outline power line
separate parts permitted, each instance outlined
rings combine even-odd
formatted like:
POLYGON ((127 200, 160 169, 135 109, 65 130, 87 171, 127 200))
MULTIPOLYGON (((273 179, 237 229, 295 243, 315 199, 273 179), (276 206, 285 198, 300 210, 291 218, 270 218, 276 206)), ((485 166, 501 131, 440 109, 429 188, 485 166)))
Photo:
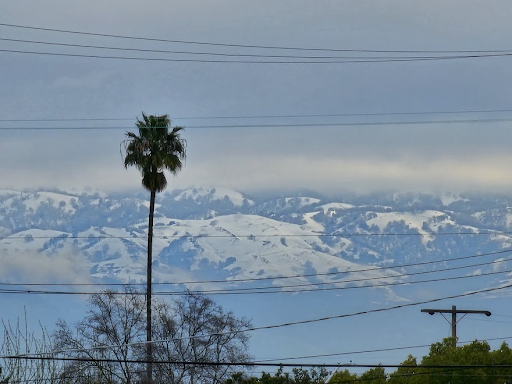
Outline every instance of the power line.
MULTIPOLYGON (((161 239, 190 239, 213 238, 225 239, 226 238, 249 238, 253 239, 262 238, 306 238, 311 237, 326 238, 324 237, 337 238, 366 237, 407 237, 411 236, 415 237, 432 236, 464 236, 468 235, 477 236, 508 235, 512 235, 512 231, 497 231, 479 232, 451 232, 425 233, 387 232, 379 233, 375 232, 361 233, 352 232, 322 233, 296 234, 260 234, 256 235, 252 234, 206 234, 194 235, 190 234, 178 235, 155 235, 154 238, 161 239)), ((141 237, 127 236, 101 235, 68 235, 44 236, 35 236, 26 234, 21 236, 0 236, 0 240, 25 240, 25 236, 31 236, 32 239, 77 239, 100 240, 130 240, 142 239, 141 237)))
MULTIPOLYGON (((276 115, 226 116, 195 116, 173 117, 173 120, 196 120, 219 119, 268 119, 287 118, 336 117, 388 116, 411 115, 431 115, 454 114, 470 114, 507 113, 512 112, 512 109, 492 109, 482 110, 474 109, 472 110, 446 111, 430 111, 408 112, 379 112, 357 113, 331 114, 307 114, 285 115, 276 115)), ((62 122, 85 121, 132 121, 136 118, 57 118, 49 119, 39 118, 25 119, 0 119, 0 122, 62 122)))
MULTIPOLYGON (((504 260, 495 260, 490 262, 447 268, 409 273, 401 273, 396 275, 362 278, 358 279, 342 280, 324 282, 301 284, 274 286, 257 287, 247 288, 237 288, 228 290, 224 289, 215 290, 205 290, 199 291, 193 290, 190 292, 205 293, 232 291, 243 291, 290 288, 301 287, 306 287, 337 284, 344 284, 358 282, 365 282, 373 280, 382 280, 394 278, 396 279, 419 275, 437 273, 455 270, 466 269, 481 266, 485 266, 510 261, 510 259, 504 260)), ((0 286, 117 286, 139 286, 146 285, 146 283, 117 283, 113 284, 77 283, 60 284, 56 283, 43 284, 39 283, 0 283, 0 286)), ((333 275, 362 272, 360 271, 377 271, 381 269, 368 269, 362 270, 335 272, 325 274, 333 275)), ((290 278, 289 276, 274 278, 270 277, 258 279, 250 279, 251 281, 258 280, 274 280, 290 278)), ((177 283, 164 282, 158 283, 154 282, 153 285, 168 285, 187 284, 187 282, 177 283)), ((316 276, 320 276, 324 274, 320 274, 302 275, 297 277, 316 276)), ((507 273, 512 271, 496 271, 489 274, 507 273)), ((437 279, 435 280, 420 281, 423 282, 441 281, 445 279, 437 279)), ((232 283, 230 279, 216 282, 232 283)), ((386 267, 385 269, 394 269, 398 267, 386 267)), ((402 284, 410 284, 418 282, 405 282, 402 284)), ((197 284, 206 282, 193 282, 197 284)), ((453 279, 451 276, 448 280, 453 279)))
MULTIPOLYGON (((468 119, 450 120, 392 121, 366 122, 334 123, 301 123, 279 124, 249 124, 227 125, 193 125, 184 127, 187 129, 232 129, 255 128, 279 128, 326 127, 355 127, 366 126, 421 125, 444 124, 462 124, 485 123, 490 123, 511 122, 512 118, 498 118, 494 119, 468 119)), ((52 127, 0 127, 0 130, 13 130, 17 131, 30 130, 71 130, 131 130, 135 129, 134 127, 118 126, 86 126, 76 127, 62 126, 60 127, 54 126, 52 127)))
MULTIPOLYGON (((232 283, 286 279, 325 276, 330 276, 342 274, 379 271, 393 269, 422 266, 434 264, 451 262, 496 255, 512 252, 512 248, 504 250, 446 259, 434 260, 422 262, 410 263, 386 266, 365 268, 363 269, 353 269, 342 271, 307 274, 301 274, 282 276, 247 278, 224 280, 179 281, 171 282, 153 282, 152 285, 178 285, 214 283, 232 283)), ((21 285, 28 286, 127 286, 146 285, 146 283, 12 283, 0 282, 0 286, 17 286, 21 285)), ((449 267, 441 270, 413 273, 417 274, 437 272, 441 272, 451 270, 449 267)), ((495 260, 489 263, 475 264, 469 267, 498 263, 505 260, 495 260)), ((408 276, 414 275, 412 274, 405 274, 408 276)), ((394 278, 399 276, 390 276, 394 278)), ((404 277, 404 274, 399 275, 404 277)))
POLYGON ((284 46, 255 45, 220 43, 197 41, 177 40, 134 36, 113 34, 100 33, 72 30, 38 27, 16 24, 0 23, 0 26, 16 28, 43 31, 80 35, 115 38, 122 39, 159 42, 185 44, 194 45, 201 45, 227 47, 246 48, 269 49, 285 50, 308 51, 343 52, 380 53, 502 53, 511 52, 512 50, 381 50, 359 49, 343 49, 321 48, 298 47, 284 46))
MULTIPOLYGON (((366 282, 374 280, 397 279, 426 274, 430 274, 456 270, 472 268, 480 266, 485 266, 510 261, 510 259, 505 260, 496 260, 489 262, 434 270, 424 271, 387 276, 372 277, 356 279, 300 284, 273 286, 243 288, 223 289, 197 290, 190 290, 194 293, 205 293, 209 294, 213 293, 253 291, 260 291, 272 289, 292 288, 303 287, 313 287, 325 285, 342 284, 361 282, 366 282)), ((420 281, 404 282, 396 282, 377 285, 336 288, 329 288, 325 290, 364 288, 414 284, 419 283, 443 281, 464 278, 493 275, 512 272, 512 271, 503 270, 487 273, 483 273, 476 275, 440 278, 420 281)), ((303 290, 289 291, 279 291, 280 292, 303 292, 303 290)), ((355 273, 352 271, 348 271, 335 273, 355 273)), ((135 284, 120 284, 126 286, 132 286, 135 284)), ((0 283, 0 286, 7 285, 4 283, 0 283)), ((322 289, 317 289, 311 291, 324 290, 322 289)), ((170 283, 160 283, 161 285, 170 283)), ((166 292, 161 292, 161 294, 166 294, 166 292)), ((370 269, 367 271, 376 271, 370 269)), ((23 284, 14 284, 18 286, 23 284)), ((314 276, 319 276, 319 273, 314 276)), ((140 283, 139 285, 146 284, 140 283)), ((178 292, 181 294, 184 292, 178 292)), ((13 284, 8 284, 12 286, 13 284)))
POLYGON ((385 312, 404 308, 422 305, 451 299, 471 296, 479 294, 493 292, 505 289, 511 288, 512 284, 507 284, 502 286, 473 291, 455 295, 447 296, 440 298, 431 299, 413 303, 400 304, 394 306, 350 313, 313 319, 291 322, 281 324, 258 327, 248 328, 245 332, 260 330, 274 329, 279 328, 297 325, 309 324, 331 320, 351 317, 369 314, 385 312))
MULTIPOLYGON (((242 295, 265 294, 299 293, 304 292, 314 292, 335 291, 359 289, 370 288, 382 288, 394 286, 419 284, 446 281, 465 279, 502 274, 508 273, 512 272, 512 270, 504 270, 485 273, 440 278, 415 281, 407 281, 365 285, 307 289, 299 289, 287 290, 277 286, 244 288, 222 289, 182 291, 154 291, 152 295, 165 296, 182 296, 189 293, 213 295, 242 295)), ((51 295, 92 295, 99 292, 52 291, 48 290, 4 289, 0 289, 0 294, 18 294, 51 295)), ((347 283, 347 281, 336 282, 298 285, 294 286, 284 286, 285 288, 311 286, 328 285, 347 283)), ((145 295, 145 292, 123 292, 115 291, 111 294, 120 295, 145 295)), ((387 277, 371 278, 366 280, 383 279, 387 277)), ((401 278, 400 274, 394 278, 401 278)), ((357 281, 365 281, 363 278, 357 281)))
POLYGON ((201 290, 195 290, 190 292, 208 294, 242 294, 246 291, 248 294, 261 293, 266 293, 265 290, 276 290, 267 293, 287 293, 308 292, 355 289, 393 286, 446 281, 477 277, 494 275, 512 272, 511 270, 507 270, 490 272, 470 275, 456 276, 415 281, 409 281, 385 283, 360 286, 338 287, 310 289, 290 290, 282 290, 282 288, 311 287, 326 285, 354 283, 355 282, 366 282, 372 280, 380 280, 392 278, 398 279, 415 275, 461 269, 472 267, 470 266, 465 266, 436 271, 426 271, 408 274, 393 276, 377 277, 361 279, 333 281, 331 282, 290 285, 244 288, 201 290))
MULTIPOLYGON (((438 372, 428 371, 421 371, 417 372, 414 370, 423 368, 427 369, 432 367, 421 365, 417 366, 406 367, 411 368, 414 372, 398 374, 397 373, 385 374, 386 378, 394 377, 415 377, 419 376, 438 377, 447 378, 446 374, 455 372, 461 369, 470 369, 462 366, 450 366, 451 368, 444 368, 436 366, 435 368, 442 368, 435 371, 438 372)), ((68 377, 62 376, 47 378, 27 379, 17 380, 16 383, 22 383, 41 382, 45 381, 52 382, 60 380, 67 380, 86 379, 93 380, 96 378, 90 374, 88 375, 76 375, 68 377)), ((459 372, 456 377, 465 377, 470 378, 481 377, 486 377, 506 378, 510 376, 508 373, 492 373, 494 374, 485 373, 484 376, 480 374, 461 373, 459 372)), ((359 377, 357 378, 329 380, 329 384, 340 384, 360 382, 370 382, 376 379, 359 377)), ((473 364, 472 369, 497 368, 510 368, 507 366, 474 366, 473 364)), ((306 365, 307 368, 334 368, 330 366, 320 364, 316 367, 310 367, 306 365)), ((251 370, 251 378, 255 374, 263 374, 264 371, 260 372, 251 370)), ((385 368, 391 366, 379 365, 365 368, 376 368, 380 367, 385 368)), ((178 364, 181 362, 161 362, 165 364, 178 364)), ((95 366, 88 366, 87 369, 99 369, 95 366)), ((147 371, 138 371, 136 369, 133 373, 144 373, 147 371)), ((197 365, 201 365, 201 363, 190 362, 190 364, 197 365)), ((90 360, 96 362, 101 362, 101 360, 94 359, 90 360)), ((113 360, 112 362, 125 362, 121 360, 113 360)), ((356 367, 356 365, 349 365, 344 368, 352 367, 356 367)), ((335 367, 337 368, 344 367, 342 364, 335 367)), ((230 365, 228 362, 224 365, 230 365)))
MULTIPOLYGON (((365 269, 354 269, 342 271, 308 274, 301 274, 284 276, 268 277, 247 278, 224 280, 181 281, 171 282, 153 282, 152 285, 178 285, 214 283, 232 283, 258 281, 275 280, 310 277, 329 276, 343 274, 366 272, 370 272, 410 267, 415 267, 470 259, 507 253, 512 252, 512 249, 497 251, 453 258, 427 261, 423 262, 409 263, 388 266, 364 268, 365 269)), ((21 285, 26 286, 127 286, 146 285, 146 283, 11 283, 1 282, 0 286, 17 286, 21 285)), ((378 279, 404 276, 408 276, 426 273, 439 272, 443 272, 454 268, 446 268, 440 270, 424 272, 419 272, 411 274, 401 274, 397 276, 383 277, 378 279)), ((454 267, 459 269, 502 262, 506 260, 495 260, 488 263, 475 264, 465 267, 454 267)))
MULTIPOLYGON (((206 337, 230 335, 237 333, 243 333, 291 326, 319 322, 336 319, 352 317, 367 314, 384 312, 397 309, 428 304, 435 302, 451 299, 476 295, 482 293, 492 292, 512 287, 512 284, 504 285, 503 286, 468 292, 461 294, 426 300, 414 303, 410 303, 402 304, 390 307, 381 308, 370 310, 325 317, 315 319, 305 320, 265 326, 246 328, 241 330, 222 332, 212 334, 188 336, 164 340, 154 340, 149 343, 157 343, 206 337)), ((105 345, 97 346, 87 349, 78 349, 54 351, 50 353, 37 353, 12 356, 9 358, 30 358, 40 355, 57 354, 69 352, 85 351, 97 349, 106 349, 136 345, 146 344, 149 342, 136 342, 119 345, 105 345)), ((0 358, 7 358, 5 357, 0 356, 0 358)))
MULTIPOLYGON (((232 366, 249 367, 253 366, 258 367, 295 367, 318 368, 335 368, 339 367, 344 368, 403 368, 403 364, 355 364, 351 363, 345 364, 322 364, 300 363, 267 363, 245 362, 223 362, 199 361, 155 360, 153 364, 197 365, 195 366, 232 366)), ((48 360, 83 362, 88 362, 92 361, 96 362, 115 363, 119 362, 141 364, 148 362, 142 359, 110 359, 100 358, 96 359, 75 357, 35 356, 25 356, 7 355, 5 356, 0 356, 0 359, 48 360)), ((507 369, 512 368, 512 364, 502 364, 478 365, 420 365, 409 368, 448 369, 507 369)))
MULTIPOLYGON (((236 53, 203 52, 191 51, 162 50, 156 49, 131 48, 82 44, 63 43, 48 41, 30 40, 7 38, 0 38, 0 41, 15 42, 31 44, 80 48, 134 52, 174 54, 185 55, 217 56, 226 57, 245 57, 268 58, 307 59, 318 59, 325 60, 329 59, 358 60, 370 60, 399 59, 447 59, 473 57, 471 56, 383 56, 317 56, 262 54, 236 53)), ((496 52, 488 55, 506 56, 512 54, 512 51, 504 51, 500 53, 496 52)))
POLYGON ((421 62, 468 59, 492 58, 503 57, 511 57, 512 53, 480 54, 452 56, 424 57, 408 58, 394 58, 370 59, 353 59, 319 60, 308 59, 306 60, 284 61, 240 60, 201 59, 175 58, 148 57, 126 56, 110 56, 102 55, 80 54, 48 52, 5 49, 0 49, 1 52, 48 56, 105 59, 136 61, 165 62, 175 62, 214 63, 237 64, 336 64, 380 63, 401 62, 421 62))
MULTIPOLYGON (((430 343, 421 345, 406 346, 386 348, 354 351, 323 354, 301 356, 269 359, 262 359, 254 361, 256 363, 261 363, 277 361, 281 361, 327 357, 349 355, 373 353, 412 349, 430 347, 430 343)), ((25 357, 45 355, 66 354, 80 352, 86 352, 94 350, 99 350, 115 348, 121 348, 125 347, 143 345, 148 342, 135 342, 118 345, 101 345, 89 348, 81 348, 61 350, 56 350, 49 353, 32 353, 16 355, 18 357, 25 357)), ((161 340, 152 340, 153 344, 189 339, 186 337, 184 338, 177 338, 161 340)), ((512 338, 512 336, 506 337, 490 338, 483 340, 478 340, 487 342, 491 341, 504 340, 512 338)), ((193 336, 189 338, 192 338, 210 337, 212 335, 201 335, 199 336, 193 336)), ((462 344, 474 342, 472 340, 459 342, 462 344)))
POLYGON ((434 315, 435 313, 439 313, 447 320, 443 313, 451 313, 451 322, 449 322, 451 326, 451 332, 452 344, 455 349, 457 346, 457 333, 456 331, 458 322, 468 314, 484 314, 487 316, 491 316, 491 312, 487 310, 478 310, 470 309, 472 310, 459 309, 454 305, 452 305, 451 309, 422 309, 421 312, 423 313, 427 313, 430 315, 434 315), (464 314, 458 321, 457 319, 457 314, 464 314))
MULTIPOLYGON (((249 362, 245 363, 223 362, 195 361, 175 361, 168 360, 154 362, 157 364, 207 366, 227 366, 250 367, 284 367, 291 368, 295 367, 306 368, 395 368, 410 368, 413 372, 397 374, 398 373, 385 374, 386 378, 393 377, 415 377, 419 376, 438 377, 446 377, 446 373, 451 373, 461 370, 476 369, 480 370, 485 369, 510 369, 512 365, 503 364, 487 365, 419 365, 411 366, 384 364, 300 364, 267 363, 249 362), (425 369, 434 369, 434 371, 422 371, 425 369)), ((64 357, 60 358, 52 357, 32 357, 0 356, 1 359, 39 360, 48 361, 68 361, 79 362, 145 364, 146 360, 128 359, 108 359, 104 358, 98 359, 94 358, 64 357)), ((52 382, 60 380, 91 379, 95 379, 95 375, 82 373, 83 374, 66 377, 59 375, 48 378, 25 379, 17 380, 16 383, 26 383, 47 381, 52 382)), ((471 378, 480 377, 509 377, 510 375, 506 373, 479 374, 461 373, 457 373, 457 377, 467 377, 471 378)), ((329 383, 335 384, 361 382, 368 382, 375 379, 359 377, 354 379, 329 380, 329 383)), ((85 369, 100 369, 96 366, 92 365, 85 369)), ((147 371, 139 371, 135 370, 131 373, 144 373, 147 371)), ((254 374, 262 374, 265 372, 251 371, 254 374)))
MULTIPOLYGON (((280 358, 257 360, 254 362, 286 361, 289 360, 305 359, 327 357, 361 354, 385 352, 401 350, 423 348, 430 347, 432 344, 423 344, 421 345, 406 346, 375 349, 354 351, 334 353, 313 355, 300 356, 292 357, 280 358)), ((507 337, 490 338, 483 340, 477 340, 480 341, 493 341, 511 339, 512 335, 507 337)), ((464 344, 473 342, 474 340, 460 341, 459 344, 464 344)))
MULTIPOLYGON (((345 352, 300 356, 293 357, 266 359, 262 359, 254 361, 256 363, 260 363, 304 359, 349 355, 373 353, 412 349, 430 347, 430 344, 422 344, 424 345, 419 345, 395 347, 366 350, 361 350, 345 352)), ((38 353, 15 355, 21 357, 38 356, 44 354, 48 355, 51 354, 61 354, 66 353, 66 354, 78 352, 85 352, 93 350, 98 350, 115 348, 133 346, 146 344, 146 342, 135 342, 119 345, 101 345, 86 349, 82 348, 51 351, 51 353, 38 353)), ((493 341, 510 339, 512 336, 507 337, 491 338, 483 340, 478 341, 493 341)), ((179 340, 174 338, 173 339, 157 340, 152 341, 153 344, 179 340)), ((459 342, 462 344, 474 342, 472 340, 459 342)), ((205 335, 208 337, 211 335, 205 335)))
POLYGON ((510 288, 512 287, 512 283, 496 287, 467 292, 466 293, 448 296, 411 303, 401 304, 393 306, 369 310, 362 311, 346 314, 337 315, 305 320, 290 322, 280 324, 248 328, 238 331, 232 331, 220 333, 216 333, 215 335, 226 335, 235 333, 256 331, 261 330, 275 329, 285 327, 308 324, 337 319, 352 317, 369 314, 385 312, 393 310, 416 306, 457 298, 466 297, 484 293, 488 293, 510 288))

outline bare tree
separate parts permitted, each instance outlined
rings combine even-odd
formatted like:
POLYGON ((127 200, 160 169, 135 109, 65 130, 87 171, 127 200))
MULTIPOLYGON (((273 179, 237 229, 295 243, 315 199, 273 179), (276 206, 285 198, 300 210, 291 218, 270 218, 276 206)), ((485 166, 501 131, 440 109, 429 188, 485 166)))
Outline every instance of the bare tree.
POLYGON ((21 356, 18 358, 3 358, 0 363, 0 383, 17 383, 28 382, 37 384, 40 383, 59 383, 59 378, 60 366, 58 362, 49 360, 39 359, 27 359, 20 357, 26 355, 48 356, 52 351, 52 345, 51 338, 44 327, 40 325, 40 333, 33 332, 28 330, 27 317, 25 313, 24 321, 17 320, 15 323, 8 322, 2 320, 3 336, 0 352, 1 356, 21 356))
POLYGON ((159 382, 176 384, 217 383, 223 382, 232 372, 232 367, 229 363, 247 363, 252 360, 248 352, 249 336, 243 331, 252 325, 247 319, 235 317, 233 313, 224 311, 222 307, 206 296, 196 293, 188 292, 184 297, 174 302, 174 307, 170 309, 167 305, 157 307, 157 323, 154 330, 156 338, 167 341, 155 345, 154 350, 155 361, 173 361, 182 363, 166 364, 158 364, 154 368, 159 382), (216 363, 220 365, 206 365, 200 363, 216 363), (193 362, 196 364, 183 364, 184 362, 193 362))
MULTIPOLYGON (((153 349, 153 382, 173 384, 217 384, 223 382, 232 372, 230 364, 250 362, 250 357, 247 352, 249 337, 244 331, 251 325, 249 320, 237 318, 210 299, 200 294, 188 292, 181 298, 169 303, 154 299, 153 306, 157 315, 153 317, 154 344, 153 349)), ((145 303, 143 293, 127 287, 122 294, 111 291, 95 294, 89 299, 90 306, 85 318, 72 327, 63 321, 59 321, 54 336, 56 350, 65 351, 60 355, 79 360, 64 363, 61 378, 75 378, 74 382, 87 383, 99 382, 115 384, 119 383, 132 384, 146 381, 144 366, 146 360, 145 325, 145 303)))
POLYGON ((66 377, 88 378, 106 383, 122 383, 129 384, 138 382, 137 365, 130 361, 137 358, 135 344, 144 341, 145 329, 145 298, 132 288, 126 287, 122 295, 110 291, 94 294, 89 299, 89 309, 85 318, 76 324, 74 328, 69 326, 65 321, 59 321, 54 336, 56 349, 64 351, 61 355, 79 360, 65 364, 62 375, 66 377))

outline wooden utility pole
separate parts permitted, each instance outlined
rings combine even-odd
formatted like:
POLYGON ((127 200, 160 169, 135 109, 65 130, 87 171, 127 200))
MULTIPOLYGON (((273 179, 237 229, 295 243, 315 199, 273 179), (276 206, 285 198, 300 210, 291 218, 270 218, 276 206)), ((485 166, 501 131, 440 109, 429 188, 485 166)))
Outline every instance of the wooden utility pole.
MULTIPOLYGON (((454 347, 456 347, 457 339, 457 335, 456 328, 457 324, 465 315, 470 314, 484 314, 487 316, 491 316, 491 312, 483 310, 463 310, 457 309, 454 304, 451 309, 423 309, 420 311, 432 315, 436 314, 434 313, 439 313, 443 315, 445 313, 451 313, 451 325, 452 335, 454 347), (457 314, 464 314, 458 321, 457 319, 457 314)), ((444 318, 448 321, 448 319, 444 318)))

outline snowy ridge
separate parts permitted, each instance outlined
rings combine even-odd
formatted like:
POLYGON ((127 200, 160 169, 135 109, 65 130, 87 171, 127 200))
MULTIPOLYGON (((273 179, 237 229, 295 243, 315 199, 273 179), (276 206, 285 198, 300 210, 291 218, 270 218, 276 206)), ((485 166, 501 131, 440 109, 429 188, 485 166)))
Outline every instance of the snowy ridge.
POLYGON ((9 206, 16 202, 19 202, 24 205, 26 209, 35 212, 42 204, 47 204, 55 208, 60 208, 69 213, 74 213, 75 209, 73 205, 76 204, 77 196, 59 193, 42 191, 40 192, 34 192, 28 193, 9 191, 0 191, 0 198, 6 199, 2 203, 3 206, 9 206))
POLYGON ((245 204, 253 206, 254 202, 246 198, 239 192, 226 188, 190 188, 181 192, 178 196, 174 197, 174 201, 191 200, 198 202, 199 203, 216 201, 229 201, 236 207, 240 207, 245 204))
MULTIPOLYGON (((486 202, 461 197, 446 210, 439 197, 424 195, 392 195, 390 199, 383 195, 374 205, 360 200, 344 202, 297 196, 268 198, 254 201, 235 191, 212 188, 197 188, 184 191, 172 191, 158 196, 154 227, 154 281, 175 282, 216 278, 229 280, 262 277, 274 278, 292 275, 318 275, 314 277, 299 277, 289 280, 273 280, 275 286, 290 284, 291 280, 298 283, 331 284, 338 287, 344 286, 347 279, 362 279, 360 284, 375 284, 403 280, 399 272, 371 267, 451 257, 496 251, 512 247, 512 238, 509 233, 512 201, 502 200, 502 207, 496 207, 496 199, 486 210, 486 202), (481 231, 492 232, 494 236, 470 236, 481 231), (478 212, 469 210, 473 206, 479 206, 478 212), (367 272, 352 272, 368 268, 367 272)), ((48 257, 61 254, 78 255, 87 263, 91 278, 110 281, 145 281, 147 235, 147 200, 130 196, 113 197, 87 194, 76 195, 43 191, 31 192, 0 191, 0 251, 5 258, 17 252, 48 257)), ((480 268, 479 274, 486 273, 486 268, 480 268)))

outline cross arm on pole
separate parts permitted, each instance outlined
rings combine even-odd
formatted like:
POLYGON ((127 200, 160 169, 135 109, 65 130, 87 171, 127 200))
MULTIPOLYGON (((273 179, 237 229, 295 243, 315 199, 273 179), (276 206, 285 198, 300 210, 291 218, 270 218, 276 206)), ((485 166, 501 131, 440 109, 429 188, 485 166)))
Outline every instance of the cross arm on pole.
MULTIPOLYGON (((491 316, 491 312, 484 310, 471 310, 457 309, 454 304, 451 309, 422 309, 421 312, 426 313, 430 315, 434 315, 435 313, 439 313, 443 315, 444 318, 444 313, 451 314, 451 320, 452 336, 454 345, 454 349, 456 347, 457 337, 456 325, 458 324, 457 318, 457 314, 463 314, 462 318, 463 317, 468 314, 483 314, 487 316, 491 316)), ((460 317, 459 321, 462 319, 460 317)))
POLYGON ((465 314, 484 314, 487 316, 491 316, 491 312, 490 311, 478 310, 472 310, 454 309, 456 310, 450 309, 422 309, 421 312, 431 314, 429 315, 433 315, 436 313, 465 314))

